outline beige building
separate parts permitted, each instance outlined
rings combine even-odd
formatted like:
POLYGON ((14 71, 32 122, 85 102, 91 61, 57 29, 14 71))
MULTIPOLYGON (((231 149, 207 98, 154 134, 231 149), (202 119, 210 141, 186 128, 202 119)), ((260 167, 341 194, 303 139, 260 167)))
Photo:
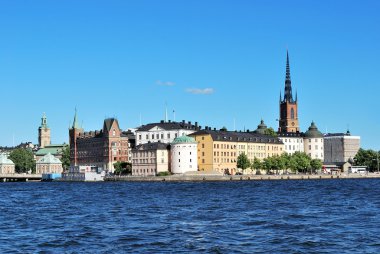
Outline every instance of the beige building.
POLYGON ((261 160, 268 157, 282 154, 284 150, 284 144, 277 138, 266 135, 263 135, 255 133, 241 132, 221 131, 211 130, 211 128, 204 129, 188 136, 190 136, 195 138, 198 143, 198 167, 200 171, 216 171, 222 173, 229 173, 234 174, 237 170, 237 157, 244 152, 252 163, 255 157, 261 160))
POLYGON ((352 136, 348 130, 347 133, 329 133, 324 136, 324 159, 325 163, 330 164, 334 164, 340 166, 349 161, 353 159, 356 155, 360 148, 360 136, 352 136))
POLYGON ((60 160, 52 155, 52 154, 49 153, 47 154, 36 162, 36 172, 37 174, 50 173, 62 173, 62 164, 60 160))
POLYGON ((154 143, 149 143, 141 144, 135 147, 132 151, 132 175, 141 176, 154 176, 162 172, 170 172, 170 146, 171 145, 159 142, 154 143))
POLYGON ((10 159, 9 160, 5 154, 0 154, 0 174, 14 174, 15 172, 15 164, 10 159))

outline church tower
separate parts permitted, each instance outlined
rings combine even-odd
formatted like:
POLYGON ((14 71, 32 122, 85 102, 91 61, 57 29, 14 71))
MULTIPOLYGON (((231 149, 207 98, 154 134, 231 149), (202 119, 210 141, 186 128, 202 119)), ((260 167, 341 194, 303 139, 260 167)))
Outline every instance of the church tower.
POLYGON ((296 93, 295 99, 293 99, 291 81, 290 73, 289 56, 287 51, 286 69, 285 88, 285 93, 283 99, 280 91, 280 111, 279 126, 279 130, 278 128, 279 133, 285 133, 289 132, 293 133, 297 133, 301 130, 299 128, 298 113, 298 99, 296 93))
POLYGON ((78 162, 77 149, 77 139, 82 132, 83 134, 83 130, 80 126, 78 122, 77 115, 77 111, 75 108, 75 113, 72 127, 69 129, 69 133, 70 151, 70 165, 72 166, 76 166, 78 162))
POLYGON ((48 128, 46 115, 44 113, 41 119, 41 124, 38 130, 38 137, 39 147, 42 148, 43 148, 51 144, 51 137, 50 128, 48 128))

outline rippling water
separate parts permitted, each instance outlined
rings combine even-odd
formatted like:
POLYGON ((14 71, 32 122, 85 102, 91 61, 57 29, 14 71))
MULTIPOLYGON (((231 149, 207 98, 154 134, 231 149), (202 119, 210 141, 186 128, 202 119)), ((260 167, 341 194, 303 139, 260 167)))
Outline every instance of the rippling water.
POLYGON ((380 253, 380 180, 347 180, 247 182, 155 183, 65 183, 61 182, 45 183, 0 183, 0 241, 1 253, 180 253, 327 253, 380 253))

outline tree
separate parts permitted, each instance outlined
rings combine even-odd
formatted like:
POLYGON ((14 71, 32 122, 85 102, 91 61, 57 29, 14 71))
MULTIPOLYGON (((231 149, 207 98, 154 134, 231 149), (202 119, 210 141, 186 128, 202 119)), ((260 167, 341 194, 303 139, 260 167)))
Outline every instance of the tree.
POLYGON ((25 173, 29 171, 30 169, 34 174, 36 169, 36 165, 32 151, 30 149, 18 148, 16 149, 15 149, 10 153, 9 158, 13 161, 15 165, 15 169, 16 173, 25 173))
POLYGON ((273 157, 266 157, 268 158, 264 158, 262 165, 265 170, 266 170, 267 174, 276 166, 274 165, 275 163, 273 159, 273 157))
POLYGON ((354 159, 355 165, 358 166, 365 166, 371 171, 377 170, 377 163, 378 155, 376 151, 370 150, 365 150, 361 148, 360 148, 354 159))
POLYGON ((118 175, 127 175, 132 173, 132 164, 128 162, 123 162, 117 161, 119 162, 114 163, 114 173, 118 175))
POLYGON ((265 129, 264 134, 267 135, 274 137, 277 137, 277 133, 275 131, 272 127, 265 129))
POLYGON ((61 160, 62 164, 64 170, 68 169, 70 166, 70 145, 69 147, 68 145, 64 147, 62 151, 62 156, 61 160))
POLYGON ((319 159, 313 159, 310 161, 310 165, 313 171, 321 169, 323 164, 322 165, 322 161, 319 159))
POLYGON ((292 166, 294 166, 296 171, 306 172, 307 169, 310 168, 310 163, 311 159, 306 153, 302 152, 295 152, 292 156, 292 166))
POLYGON ((262 164, 260 160, 256 157, 255 157, 251 165, 251 169, 260 170, 262 168, 262 164))
POLYGON ((243 171, 251 166, 250 162, 246 154, 244 153, 242 153, 238 156, 237 161, 237 168, 241 168, 243 171))

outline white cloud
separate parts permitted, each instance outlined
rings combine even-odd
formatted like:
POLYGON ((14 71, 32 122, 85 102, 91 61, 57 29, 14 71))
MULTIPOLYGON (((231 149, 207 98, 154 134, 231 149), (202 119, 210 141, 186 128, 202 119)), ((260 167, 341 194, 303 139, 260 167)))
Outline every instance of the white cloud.
POLYGON ((214 93, 214 89, 212 88, 206 88, 202 89, 196 88, 190 88, 185 91, 192 94, 201 94, 203 95, 208 94, 212 94, 214 93))
POLYGON ((165 81, 161 81, 159 80, 155 82, 157 83, 155 84, 162 86, 174 86, 175 84, 175 82, 167 81, 163 82, 165 81))

